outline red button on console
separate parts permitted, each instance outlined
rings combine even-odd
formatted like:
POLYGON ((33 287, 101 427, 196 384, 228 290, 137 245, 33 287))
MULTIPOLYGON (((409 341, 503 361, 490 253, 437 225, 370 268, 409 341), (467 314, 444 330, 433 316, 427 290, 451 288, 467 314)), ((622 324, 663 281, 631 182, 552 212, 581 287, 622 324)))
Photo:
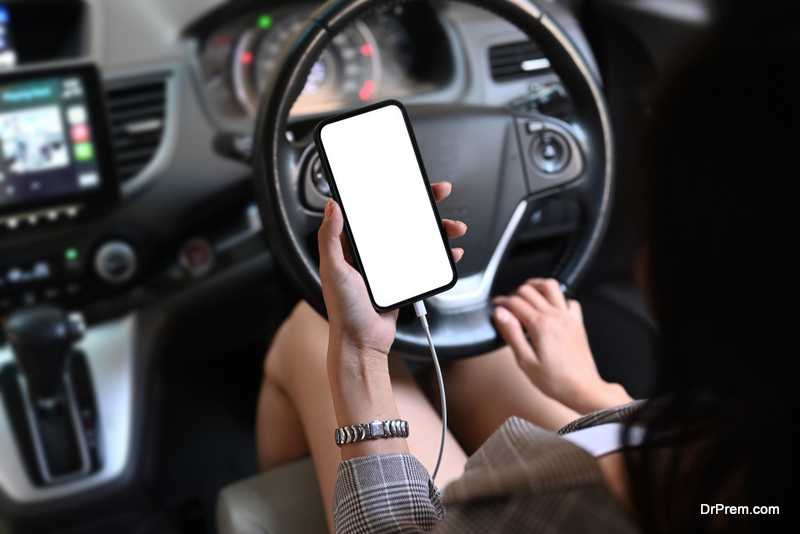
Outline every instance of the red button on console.
POLYGON ((205 240, 199 239, 194 239, 186 243, 182 248, 179 259, 182 266, 191 274, 196 277, 201 276, 209 271, 213 265, 214 257, 214 253, 210 246, 205 240))

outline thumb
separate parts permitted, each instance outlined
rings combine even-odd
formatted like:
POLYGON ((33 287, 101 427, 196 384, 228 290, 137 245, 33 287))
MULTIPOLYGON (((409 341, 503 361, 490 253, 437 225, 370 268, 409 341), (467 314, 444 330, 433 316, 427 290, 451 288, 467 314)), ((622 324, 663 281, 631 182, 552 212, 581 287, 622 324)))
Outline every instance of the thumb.
POLYGON ((342 245, 340 238, 343 228, 343 218, 342 213, 338 205, 333 199, 329 199, 324 211, 324 218, 318 232, 318 238, 321 270, 334 268, 342 262, 345 262, 342 245))

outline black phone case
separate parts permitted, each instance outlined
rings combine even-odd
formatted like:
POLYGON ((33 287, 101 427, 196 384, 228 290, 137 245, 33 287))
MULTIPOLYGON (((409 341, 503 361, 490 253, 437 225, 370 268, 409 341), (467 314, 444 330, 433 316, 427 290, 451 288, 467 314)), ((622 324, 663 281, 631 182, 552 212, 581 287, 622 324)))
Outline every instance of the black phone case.
POLYGON ((323 120, 315 127, 314 138, 333 198, 339 203, 343 213, 345 231, 358 269, 362 275, 373 307, 379 312, 384 313, 435 295, 451 289, 457 283, 458 275, 446 233, 438 211, 435 198, 426 172, 406 109, 399 101, 391 99, 383 101, 323 120), (364 271, 357 245, 353 239, 346 211, 341 200, 335 180, 321 140, 321 131, 326 125, 366 113, 386 106, 395 106, 399 108, 404 119, 406 127, 428 195, 439 229, 440 233, 450 264, 453 277, 449 283, 433 290, 385 307, 380 306, 375 302, 369 280, 364 271))

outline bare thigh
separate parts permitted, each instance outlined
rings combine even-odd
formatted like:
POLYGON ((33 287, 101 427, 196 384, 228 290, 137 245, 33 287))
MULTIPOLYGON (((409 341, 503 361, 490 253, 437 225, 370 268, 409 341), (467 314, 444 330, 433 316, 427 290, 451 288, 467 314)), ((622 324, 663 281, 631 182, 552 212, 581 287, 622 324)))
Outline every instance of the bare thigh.
MULTIPOLYGON (((466 452, 471 455, 507 418, 515 415, 546 429, 555 430, 580 416, 577 412, 550 398, 533 385, 517 364, 513 352, 508 346, 484 355, 448 362, 443 367, 448 409, 448 425, 466 452)), ((431 372, 425 379, 425 389, 432 399, 439 398, 434 377, 431 372)))
MULTIPOLYGON (((337 471, 341 458, 340 449, 334 444, 333 431, 337 426, 326 368, 328 333, 328 323, 305 302, 299 304, 278 331, 268 353, 265 364, 265 376, 258 407, 257 434, 259 462, 262 469, 268 469, 311 454, 316 469, 329 526, 332 532, 332 502, 337 471)), ((410 450, 432 474, 437 459, 442 421, 400 359, 390 357, 393 390, 401 417, 409 421, 410 433, 408 440, 410 450)), ((443 461, 436 483, 440 488, 461 476, 467 456, 450 434, 443 461)))

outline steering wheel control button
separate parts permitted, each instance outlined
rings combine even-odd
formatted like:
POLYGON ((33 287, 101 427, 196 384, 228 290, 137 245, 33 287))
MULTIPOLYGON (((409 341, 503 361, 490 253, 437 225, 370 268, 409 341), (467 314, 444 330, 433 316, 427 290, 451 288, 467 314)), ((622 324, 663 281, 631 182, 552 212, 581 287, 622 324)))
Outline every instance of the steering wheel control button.
POLYGON ((550 130, 545 130, 535 138, 531 144, 531 154, 533 161, 537 168, 547 174, 557 174, 565 169, 569 162, 570 156, 570 150, 568 142, 563 135, 558 132, 550 130))
POLYGON ((313 184, 319 193, 327 197, 331 197, 331 191, 320 159, 318 155, 316 155, 311 166, 311 176, 313 184))
POLYGON ((299 176, 301 183, 301 202, 310 210, 317 211, 321 213, 331 195, 330 187, 327 181, 326 174, 318 153, 315 144, 311 143, 306 147, 301 156, 298 165, 300 172, 299 176))
POLYGON ((583 151, 578 141, 581 137, 577 135, 572 125, 553 117, 540 116, 517 117, 517 132, 523 147, 522 156, 525 162, 526 176, 530 193, 537 193, 574 180, 582 176, 584 170, 583 151))
POLYGON ((105 243, 96 251, 94 264, 96 272, 101 279, 108 283, 115 284, 120 284, 128 281, 135 275, 138 265, 138 259, 135 251, 128 243, 121 241, 116 240, 105 243))
POLYGON ((202 276, 210 271, 213 266, 214 260, 214 253, 210 245, 204 240, 199 238, 190 240, 182 247, 179 258, 180 265, 189 272, 195 278, 202 276))
POLYGON ((544 123, 537 121, 532 121, 527 123, 527 129, 528 133, 532 133, 540 131, 544 129, 544 123))

